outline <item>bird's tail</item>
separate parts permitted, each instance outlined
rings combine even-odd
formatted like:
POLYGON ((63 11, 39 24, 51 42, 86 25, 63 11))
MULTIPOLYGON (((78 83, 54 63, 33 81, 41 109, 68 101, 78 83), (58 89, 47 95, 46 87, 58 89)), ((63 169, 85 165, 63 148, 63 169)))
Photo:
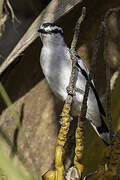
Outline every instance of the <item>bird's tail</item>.
POLYGON ((109 145, 110 143, 110 136, 108 128, 105 123, 102 117, 100 115, 101 122, 101 126, 97 127, 91 122, 91 124, 100 138, 101 138, 106 145, 109 145))

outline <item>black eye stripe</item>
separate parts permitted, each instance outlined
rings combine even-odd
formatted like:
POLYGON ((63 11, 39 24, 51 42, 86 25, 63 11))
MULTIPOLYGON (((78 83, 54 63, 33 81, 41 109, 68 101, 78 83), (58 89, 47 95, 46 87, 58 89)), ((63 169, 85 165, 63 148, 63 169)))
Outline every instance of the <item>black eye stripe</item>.
POLYGON ((63 32, 61 30, 55 29, 50 32, 52 33, 56 33, 54 34, 61 33, 59 34, 63 35, 63 32))
POLYGON ((62 36, 63 34, 64 33, 60 30, 56 29, 53 30, 49 30, 45 31, 45 29, 39 29, 38 32, 45 34, 53 34, 51 33, 55 34, 60 33, 62 36))

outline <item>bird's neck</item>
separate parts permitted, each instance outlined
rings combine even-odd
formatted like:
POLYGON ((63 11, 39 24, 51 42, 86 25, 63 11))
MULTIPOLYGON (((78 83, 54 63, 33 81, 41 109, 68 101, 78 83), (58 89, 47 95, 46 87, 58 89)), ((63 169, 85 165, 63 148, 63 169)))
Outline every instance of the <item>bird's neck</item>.
POLYGON ((64 41, 63 37, 59 36, 56 38, 57 37, 52 37, 50 36, 46 38, 43 40, 43 45, 47 47, 48 48, 57 48, 58 46, 58 48, 63 46, 67 46, 66 45, 64 41))

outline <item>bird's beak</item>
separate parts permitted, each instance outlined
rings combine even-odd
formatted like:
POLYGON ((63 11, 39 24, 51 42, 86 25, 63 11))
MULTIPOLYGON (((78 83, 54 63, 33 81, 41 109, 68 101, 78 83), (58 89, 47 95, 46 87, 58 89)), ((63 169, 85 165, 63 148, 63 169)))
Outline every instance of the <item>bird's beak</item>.
POLYGON ((38 32, 40 33, 41 31, 39 28, 38 32))
POLYGON ((44 30, 43 29, 39 29, 38 32, 40 33, 44 33, 44 30))

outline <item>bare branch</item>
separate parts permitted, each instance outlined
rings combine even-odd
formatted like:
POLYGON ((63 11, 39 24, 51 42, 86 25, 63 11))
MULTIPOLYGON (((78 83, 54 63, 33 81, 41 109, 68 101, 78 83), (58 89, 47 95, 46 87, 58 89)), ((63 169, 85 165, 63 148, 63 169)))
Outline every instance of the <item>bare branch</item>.
POLYGON ((114 89, 116 82, 117 79, 120 73, 120 70, 116 70, 118 71, 115 71, 111 78, 110 82, 110 86, 111 90, 115 90, 114 89))
POLYGON ((86 12, 86 8, 84 7, 83 6, 81 15, 76 24, 75 30, 72 43, 71 44, 71 50, 74 50, 75 51, 76 46, 78 39, 80 30, 80 26, 83 21, 85 17, 86 12))
POLYGON ((111 106, 111 96, 110 81, 110 65, 108 53, 108 45, 109 31, 107 23, 108 18, 111 14, 112 12, 116 12, 120 11, 120 7, 111 9, 108 11, 107 12, 104 19, 103 26, 104 26, 105 38, 106 38, 104 44, 104 58, 106 62, 106 77, 107 91, 106 89, 107 95, 107 114, 110 130, 110 134, 111 140, 114 135, 114 131, 112 121, 111 106))
POLYGON ((109 11, 108 10, 105 16, 103 24, 104 28, 104 30, 106 38, 104 44, 104 58, 106 62, 106 77, 107 91, 106 89, 107 95, 107 115, 109 124, 110 132, 110 139, 111 137, 111 140, 114 135, 114 131, 112 121, 111 106, 111 96, 110 81, 110 65, 108 53, 108 43, 109 31, 107 23, 108 18, 111 14, 112 12, 116 12, 120 11, 120 7, 111 9, 109 11))
POLYGON ((12 21, 14 24, 15 15, 12 7, 9 1, 10 0, 6 0, 6 3, 11 13, 12 21))
POLYGON ((73 38, 71 45, 70 54, 71 52, 72 66, 72 71, 70 79, 69 85, 67 89, 68 90, 68 94, 72 95, 72 97, 74 93, 74 89, 76 82, 75 77, 76 67, 76 63, 75 50, 79 35, 80 30, 80 26, 83 21, 85 17, 86 9, 84 6, 82 9, 82 11, 81 15, 76 24, 75 30, 73 38))
POLYGON ((94 79, 94 73, 93 73, 96 67, 96 61, 98 53, 99 47, 100 49, 101 41, 103 36, 104 30, 103 24, 101 22, 101 24, 98 31, 95 43, 95 47, 93 49, 92 55, 91 68, 90 67, 91 74, 91 78, 94 79))
POLYGON ((110 139, 112 139, 114 133, 113 128, 112 120, 111 107, 111 96, 110 81, 110 66, 108 54, 108 48, 107 50, 108 46, 108 38, 109 34, 108 29, 106 25, 107 24, 104 24, 105 30, 104 28, 106 39, 105 37, 104 46, 104 58, 106 62, 106 84, 107 88, 106 86, 107 98, 107 116, 109 124, 110 132, 110 139))

